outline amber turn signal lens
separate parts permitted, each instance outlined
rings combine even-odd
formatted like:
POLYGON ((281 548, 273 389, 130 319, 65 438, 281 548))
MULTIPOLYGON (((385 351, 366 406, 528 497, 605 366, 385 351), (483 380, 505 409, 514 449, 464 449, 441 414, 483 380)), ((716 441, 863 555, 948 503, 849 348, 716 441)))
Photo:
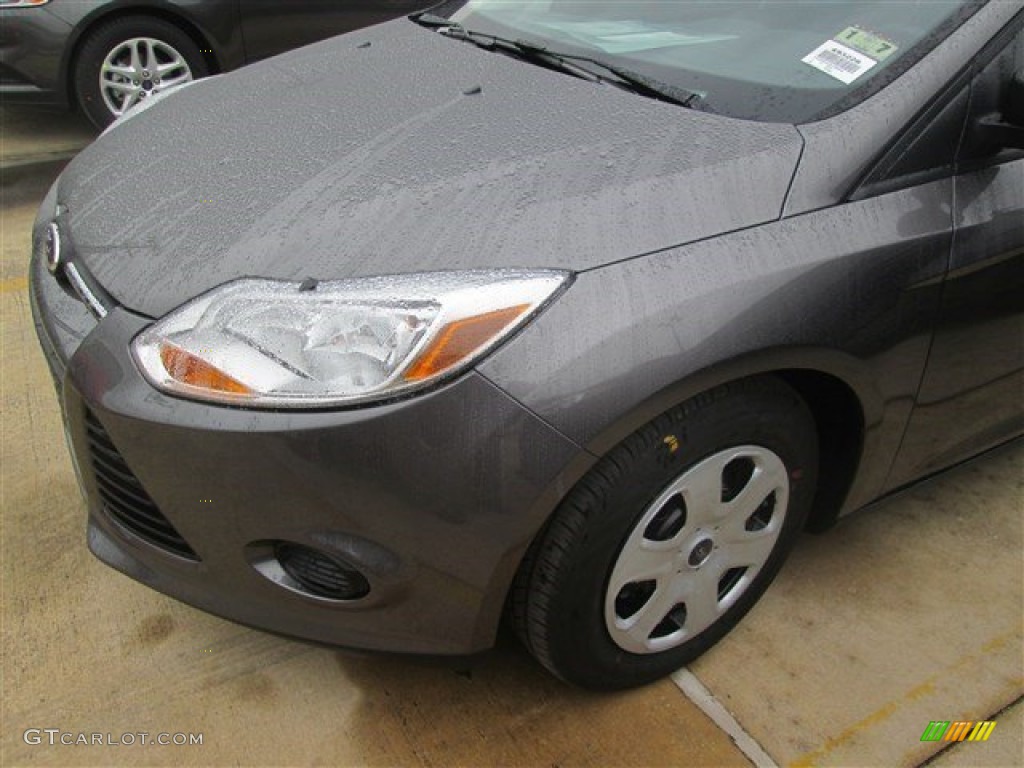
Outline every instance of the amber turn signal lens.
POLYGON ((250 388, 202 359, 179 347, 165 342, 160 345, 160 358, 165 369, 170 377, 181 383, 198 388, 234 394, 254 394, 250 388))
POLYGON ((403 376, 408 381, 421 381, 441 373, 467 358, 500 333, 531 307, 528 303, 454 321, 446 325, 431 344, 424 350, 403 376))

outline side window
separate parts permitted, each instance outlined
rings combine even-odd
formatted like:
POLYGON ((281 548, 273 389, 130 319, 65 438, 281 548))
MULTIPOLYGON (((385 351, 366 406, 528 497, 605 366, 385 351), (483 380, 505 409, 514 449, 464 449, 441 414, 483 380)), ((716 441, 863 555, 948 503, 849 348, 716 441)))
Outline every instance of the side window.
POLYGON ((953 175, 957 150, 960 142, 969 101, 969 88, 964 80, 946 92, 952 95, 940 100, 908 129, 903 136, 889 151, 873 171, 870 183, 876 187, 874 194, 917 185, 953 175))
POLYGON ((1001 49, 976 75, 972 83, 968 127, 958 161, 958 171, 967 171, 1024 157, 1024 30, 1019 30, 1012 40, 1001 49), (1017 132, 1014 140, 1014 128, 1017 132))
POLYGON ((1024 29, 1019 29, 1008 42, 1006 32, 979 56, 980 67, 959 77, 930 108, 910 125, 896 143, 889 147, 851 196, 853 200, 869 197, 1024 157, 1024 29), (993 129, 992 123, 1002 127, 993 129))
POLYGON ((866 198, 952 176, 955 171, 955 161, 967 114, 970 90, 968 76, 964 75, 946 89, 945 93, 909 126, 898 140, 887 150, 852 196, 853 200, 866 198))

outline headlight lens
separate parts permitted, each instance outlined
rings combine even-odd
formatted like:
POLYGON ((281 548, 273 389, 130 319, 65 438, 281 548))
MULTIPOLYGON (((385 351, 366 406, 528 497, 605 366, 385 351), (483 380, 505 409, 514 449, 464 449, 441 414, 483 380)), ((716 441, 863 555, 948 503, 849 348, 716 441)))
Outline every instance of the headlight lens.
POLYGON ((133 355, 147 379, 161 390, 191 398, 254 407, 320 407, 378 400, 426 386, 464 370, 533 316, 570 278, 565 272, 500 270, 432 273, 301 284, 248 278, 230 283, 181 306, 140 334, 132 343, 133 355))

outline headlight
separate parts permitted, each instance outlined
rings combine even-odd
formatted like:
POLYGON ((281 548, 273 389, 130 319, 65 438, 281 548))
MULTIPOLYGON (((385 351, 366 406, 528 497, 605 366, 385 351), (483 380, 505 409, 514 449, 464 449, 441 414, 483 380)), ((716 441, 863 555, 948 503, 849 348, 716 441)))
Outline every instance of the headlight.
POLYGON ((322 407, 383 399, 429 385, 460 372, 489 351, 537 312, 570 278, 565 272, 500 270, 431 273, 301 284, 248 278, 229 283, 178 308, 138 335, 131 345, 134 356, 146 378, 160 390, 190 398, 254 407, 322 407))
POLYGON ((0 0, 0 9, 7 8, 16 8, 41 6, 47 4, 51 0, 0 0))

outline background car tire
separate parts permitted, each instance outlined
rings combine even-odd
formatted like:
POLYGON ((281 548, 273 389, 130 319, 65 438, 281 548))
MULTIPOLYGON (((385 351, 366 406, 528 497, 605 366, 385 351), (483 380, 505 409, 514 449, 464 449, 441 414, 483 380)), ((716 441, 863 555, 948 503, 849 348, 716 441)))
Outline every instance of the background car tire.
POLYGON ((188 69, 186 76, 180 66, 167 72, 168 81, 161 81, 152 71, 137 72, 138 78, 130 85, 147 93, 154 93, 166 87, 171 80, 174 85, 211 74, 207 62, 197 45, 188 34, 173 24, 161 19, 145 16, 126 16, 104 23, 88 33, 75 60, 73 74, 78 103, 89 118, 98 128, 105 128, 119 115, 112 111, 105 98, 100 78, 105 64, 115 50, 134 41, 153 41, 155 54, 162 65, 167 65, 177 57, 178 63, 188 69))
POLYGON ((511 617, 521 639, 542 664, 564 680, 590 689, 610 690, 646 684, 673 672, 711 647, 745 615, 772 581, 802 528, 813 499, 818 463, 818 445, 814 419, 798 394, 779 379, 764 377, 734 382, 698 396, 656 418, 615 447, 573 489, 532 544, 517 575, 510 598, 511 617), (634 548, 642 538, 642 557, 649 555, 648 546, 663 546, 655 556, 670 559, 669 572, 659 576, 653 589, 646 580, 626 583, 619 592, 611 580, 632 568, 634 548), (638 621, 631 630, 622 629, 652 605, 648 622, 664 607, 668 588, 690 588, 694 594, 669 611, 647 641, 638 621), (687 629, 689 604, 698 617, 700 584, 717 585, 712 623, 692 634, 687 629), (760 551, 758 564, 716 575, 736 552, 760 551), (738 521, 772 483, 779 485, 757 509, 763 520, 727 523, 731 515, 738 521), (699 508, 697 489, 710 479, 719 485, 722 497, 699 508), (653 647, 636 647, 631 632, 653 647), (738 549, 749 545, 747 532, 759 550, 738 549), (641 605, 633 615, 631 603, 641 605))

